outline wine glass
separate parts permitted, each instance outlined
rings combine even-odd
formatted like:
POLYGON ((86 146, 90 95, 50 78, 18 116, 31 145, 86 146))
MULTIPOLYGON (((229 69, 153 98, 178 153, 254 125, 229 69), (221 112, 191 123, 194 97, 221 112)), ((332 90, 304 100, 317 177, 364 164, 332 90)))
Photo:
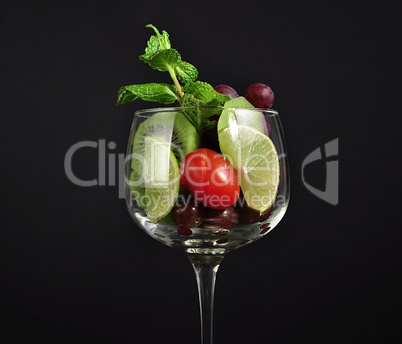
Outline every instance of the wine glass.
MULTIPOLYGON (((127 208, 135 223, 151 237, 168 246, 185 252, 194 268, 198 287, 201 323, 201 344, 211 344, 213 339, 212 328, 214 292, 216 275, 223 258, 231 251, 251 243, 263 237, 278 224, 286 212, 290 194, 288 161, 284 138, 278 112, 270 109, 210 108, 169 107, 140 110, 135 112, 127 147, 125 177, 125 192, 127 208), (197 197, 182 186, 184 172, 182 168, 186 154, 200 147, 205 147, 225 156, 226 161, 237 167, 236 175, 240 181, 241 193, 235 204, 222 209, 213 209, 194 199, 197 197), (210 118, 209 127, 202 133, 196 132, 190 122, 195 118, 210 118), (253 202, 252 197, 244 198, 249 191, 258 205, 251 207, 247 204, 253 202), (216 120, 224 116, 225 120, 219 121, 216 126, 216 120), (252 179, 251 175, 263 177, 252 179), (228 150, 235 154, 229 157, 228 150)), ((198 174, 213 174, 214 170, 198 167, 198 174)))

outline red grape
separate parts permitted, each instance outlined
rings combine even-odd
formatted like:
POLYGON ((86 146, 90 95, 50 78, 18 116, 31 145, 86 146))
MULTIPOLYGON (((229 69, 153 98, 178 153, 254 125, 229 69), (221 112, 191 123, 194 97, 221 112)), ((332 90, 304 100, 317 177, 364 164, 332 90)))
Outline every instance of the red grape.
POLYGON ((205 227, 214 228, 230 228, 236 225, 239 221, 238 215, 236 210, 232 207, 225 209, 219 209, 205 208, 206 212, 205 217, 203 224, 205 227))
POLYGON ((181 197, 178 198, 172 210, 172 218, 177 225, 192 227, 197 227, 201 225, 204 218, 204 208, 201 204, 196 202, 193 198, 188 196, 187 198, 181 197))
POLYGON ((239 96, 239 95, 236 90, 235 90, 231 87, 227 85, 218 85, 214 87, 214 90, 222 94, 228 95, 231 99, 240 97, 239 96))
POLYGON ((248 87, 244 95, 244 96, 254 107, 259 108, 269 108, 273 105, 274 99, 274 93, 268 85, 261 83, 254 83, 248 87))

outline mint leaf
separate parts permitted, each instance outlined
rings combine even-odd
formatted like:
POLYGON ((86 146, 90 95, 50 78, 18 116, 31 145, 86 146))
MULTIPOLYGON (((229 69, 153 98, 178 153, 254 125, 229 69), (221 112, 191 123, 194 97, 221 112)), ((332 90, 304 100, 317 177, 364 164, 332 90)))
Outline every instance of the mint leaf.
POLYGON ((145 61, 147 63, 154 69, 164 72, 164 71, 168 71, 170 72, 174 71, 175 67, 180 63, 181 59, 181 57, 177 50, 173 49, 165 49, 167 50, 162 50, 153 55, 149 60, 145 61))
POLYGON ((118 98, 116 104, 116 105, 120 105, 128 103, 138 99, 138 96, 127 90, 125 86, 122 86, 118 91, 118 98))
POLYGON ((230 97, 215 91, 211 85, 205 82, 196 81, 183 86, 182 90, 193 95, 198 98, 204 103, 208 104, 215 100, 219 105, 221 105, 228 100, 230 100, 230 97))
POLYGON ((163 34, 160 34, 158 29, 154 26, 151 24, 146 25, 146 27, 148 27, 152 28, 155 32, 159 42, 161 50, 162 49, 169 49, 171 48, 171 44, 169 38, 169 36, 167 32, 163 30, 162 33, 163 34))
POLYGON ((138 58, 141 60, 145 61, 145 62, 152 58, 152 56, 161 50, 160 44, 158 38, 155 36, 151 36, 147 44, 147 46, 145 49, 145 54, 142 55, 138 58))
POLYGON ((139 58, 145 62, 147 62, 152 59, 153 56, 157 53, 163 50, 169 49, 172 47, 171 46, 168 33, 164 30, 161 35, 158 30, 153 25, 149 24, 145 27, 150 27, 155 31, 156 35, 152 35, 147 43, 147 47, 145 49, 145 54, 141 55, 139 58))
POLYGON ((183 61, 180 61, 176 66, 174 70, 179 80, 185 84, 187 84, 195 81, 198 77, 198 72, 196 68, 191 64, 183 61))
POLYGON ((189 121, 196 129, 200 136, 201 136, 203 132, 216 126, 217 121, 213 120, 210 120, 210 117, 220 114, 222 110, 215 108, 220 106, 216 100, 212 100, 209 104, 206 104, 199 99, 195 98, 195 96, 189 93, 185 93, 183 97, 180 100, 182 110, 184 114, 189 121))
POLYGON ((121 87, 118 91, 118 96, 117 105, 125 104, 129 102, 133 101, 139 98, 145 101, 156 102, 163 104, 171 104, 178 100, 180 97, 175 86, 173 85, 162 83, 150 83, 146 84, 129 85, 121 87))

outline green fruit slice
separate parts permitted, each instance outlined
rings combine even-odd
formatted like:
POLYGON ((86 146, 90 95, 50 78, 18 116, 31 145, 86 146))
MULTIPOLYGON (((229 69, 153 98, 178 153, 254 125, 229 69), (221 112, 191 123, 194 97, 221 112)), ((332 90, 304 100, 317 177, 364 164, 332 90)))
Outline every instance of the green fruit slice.
POLYGON ((171 143, 161 141, 154 137, 144 137, 144 143, 145 143, 143 176, 145 189, 143 204, 145 211, 150 222, 155 222, 165 217, 171 211, 178 196, 180 184, 180 178, 179 165, 177 160, 171 149, 171 143))
POLYGON ((234 98, 227 101, 224 105, 225 108, 254 108, 254 107, 245 97, 241 96, 240 97, 234 98))
POLYGON ((218 132, 220 147, 222 152, 235 168, 237 172, 240 185, 244 196, 248 206, 262 213, 271 207, 275 200, 278 191, 279 181, 279 158, 275 146, 269 137, 258 130, 253 128, 235 123, 231 123, 230 126, 218 132))
MULTIPOLYGON (((172 142, 172 148, 178 160, 180 161, 189 153, 199 148, 200 142, 200 138, 196 130, 183 114, 179 112, 158 112, 140 124, 136 132, 133 143, 133 153, 141 153, 144 148, 144 138, 147 136, 152 136, 164 142, 172 142)), ((133 159, 132 166, 134 170, 136 167, 136 161, 133 159)))
MULTIPOLYGON (((156 141, 162 142, 169 146, 169 152, 175 155, 176 163, 181 161, 188 153, 199 148, 200 138, 196 130, 182 113, 176 112, 158 112, 141 123, 136 131, 133 141, 133 147, 131 159, 131 167, 132 169, 128 183, 130 189, 133 197, 142 208, 146 210, 148 208, 147 214, 154 211, 148 209, 153 209, 152 205, 148 205, 149 198, 153 195, 156 200, 158 190, 151 191, 149 186, 146 194, 145 175, 144 169, 147 168, 145 141, 150 138, 156 141)), ((160 166, 159 174, 164 173, 163 171, 172 171, 167 163, 165 158, 164 162, 155 161, 154 167, 160 166)), ((160 215, 155 215, 156 219, 160 215)), ((157 201, 153 203, 159 204, 157 201)))
POLYGON ((247 99, 243 97, 239 97, 230 100, 225 103, 224 108, 218 122, 218 131, 222 130, 230 126, 234 122, 238 124, 254 128, 262 132, 264 132, 266 124, 265 119, 263 115, 259 110, 255 109, 253 105, 247 101, 247 99))

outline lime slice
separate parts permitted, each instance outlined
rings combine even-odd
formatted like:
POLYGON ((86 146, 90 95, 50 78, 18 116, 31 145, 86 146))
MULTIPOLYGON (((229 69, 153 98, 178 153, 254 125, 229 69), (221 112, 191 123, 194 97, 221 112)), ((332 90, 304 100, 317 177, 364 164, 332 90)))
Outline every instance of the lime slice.
POLYGON ((144 198, 143 202, 141 202, 145 209, 149 221, 155 222, 165 217, 171 211, 178 196, 180 181, 179 164, 174 154, 171 149, 171 142, 164 142, 152 137, 148 136, 144 138, 144 162, 142 171, 145 189, 144 198))
POLYGON ((254 108, 254 107, 245 97, 241 96, 236 98, 230 99, 230 100, 225 102, 224 107, 227 108, 254 108))
POLYGON ((266 125, 265 119, 262 113, 253 107, 253 105, 247 101, 244 97, 240 97, 229 100, 225 103, 224 108, 219 119, 218 124, 218 131, 222 130, 230 126, 233 122, 250 127, 254 128, 262 132, 264 132, 266 125))
POLYGON ((244 196, 248 206, 260 212, 263 212, 270 208, 274 202, 278 191, 279 179, 279 160, 277 152, 273 143, 268 136, 256 129, 247 126, 231 123, 230 126, 218 132, 221 151, 230 162, 236 170, 240 185, 244 196))

